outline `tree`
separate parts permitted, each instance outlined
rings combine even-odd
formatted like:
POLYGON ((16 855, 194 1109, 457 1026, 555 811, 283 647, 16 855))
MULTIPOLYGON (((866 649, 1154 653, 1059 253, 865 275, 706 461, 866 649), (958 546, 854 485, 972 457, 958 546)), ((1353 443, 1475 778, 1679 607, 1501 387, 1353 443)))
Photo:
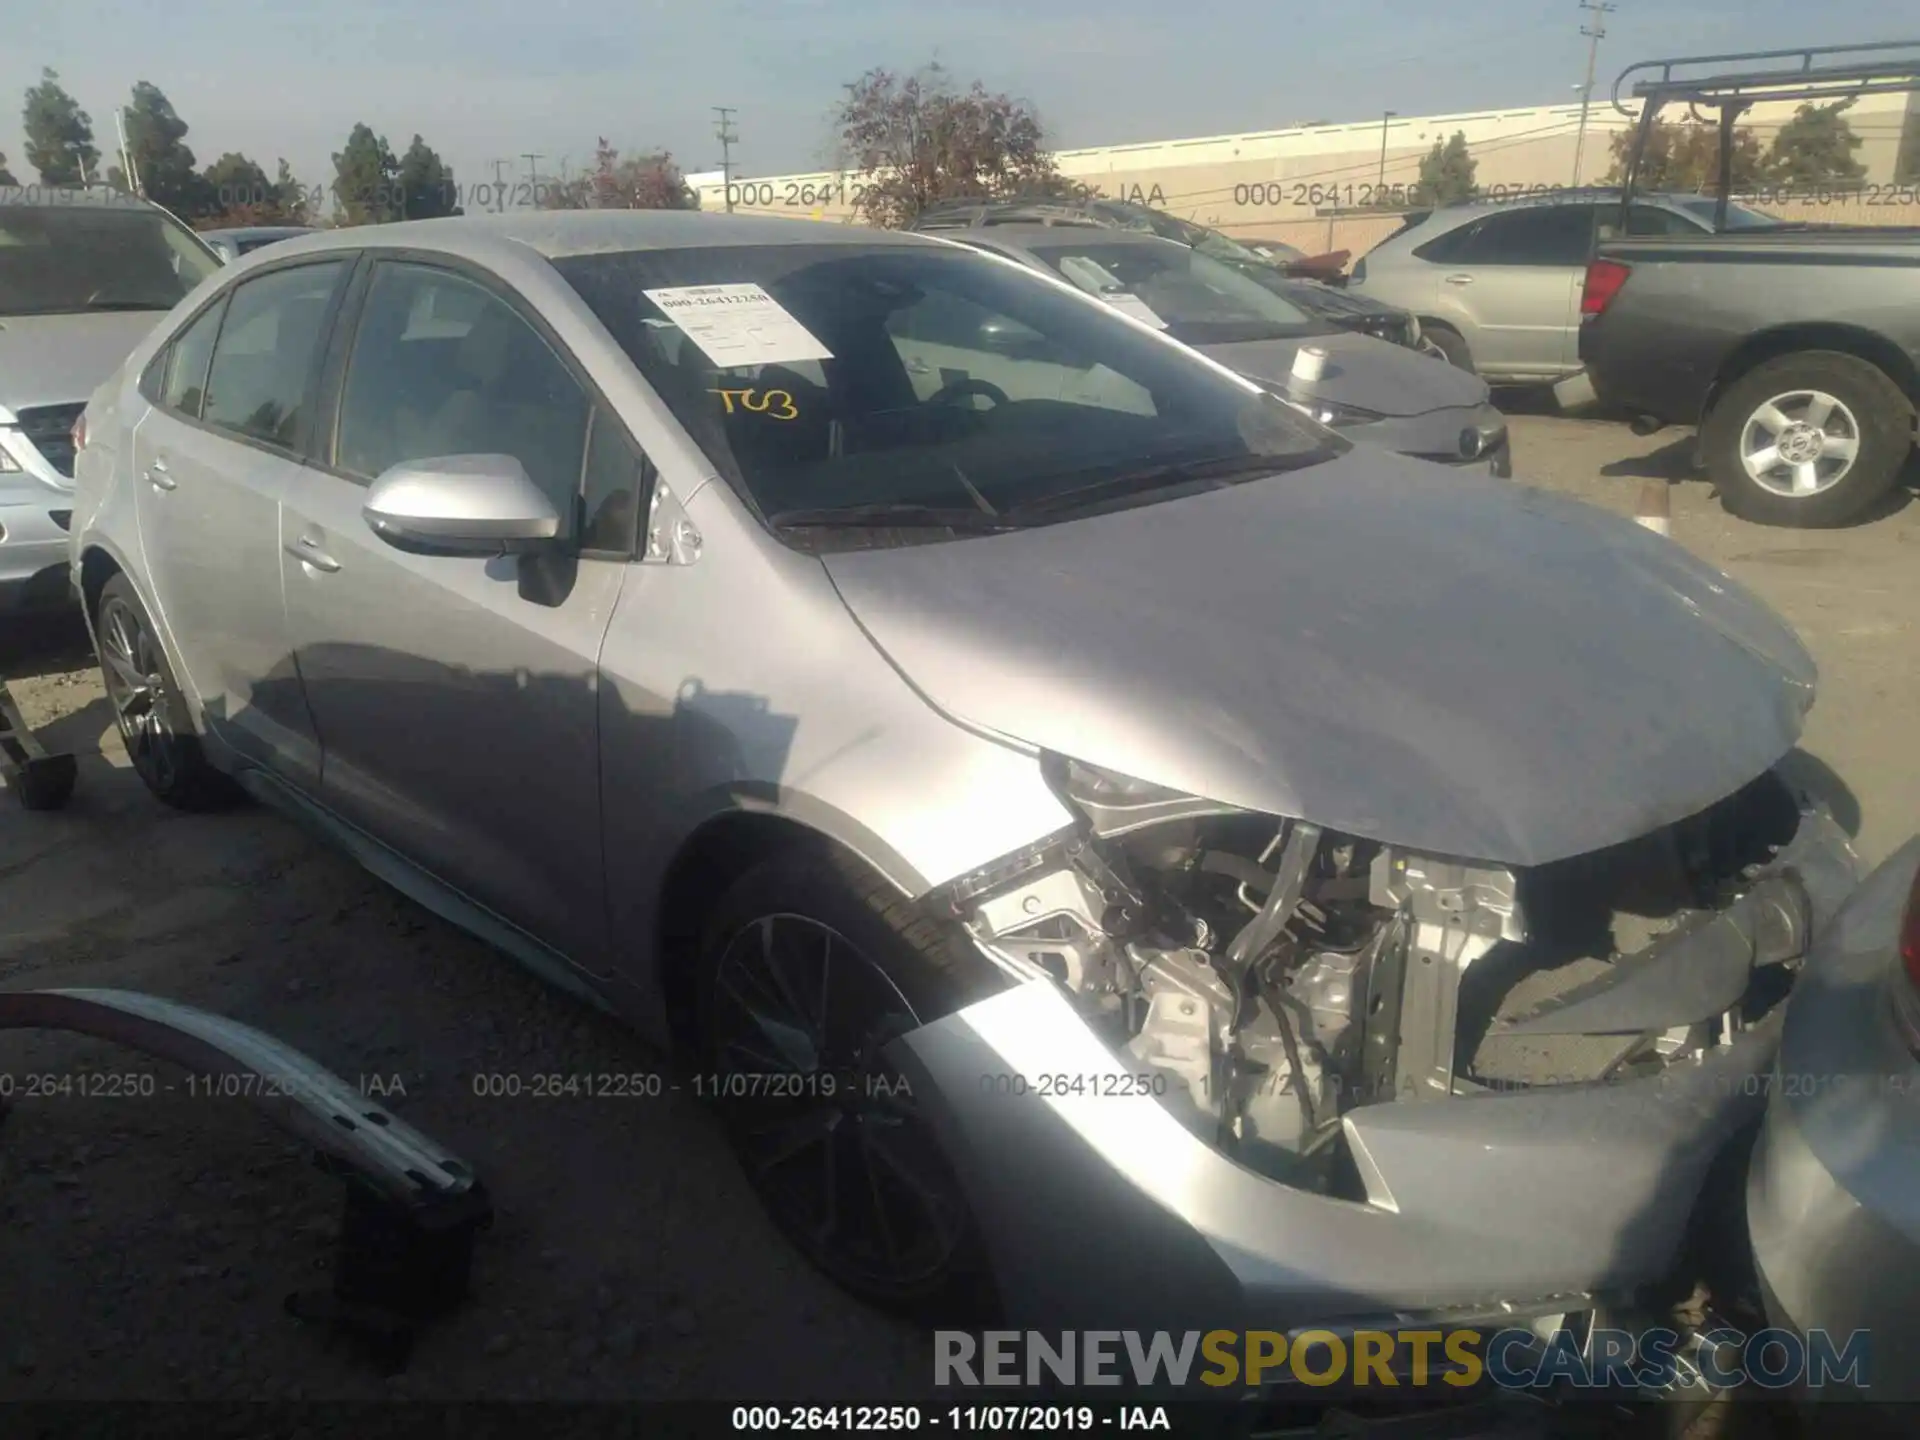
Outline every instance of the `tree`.
MULTIPOLYGON (((1635 181, 1638 190, 1717 193, 1720 166, 1718 125, 1656 120, 1651 128, 1635 181)), ((1753 189, 1762 178, 1763 156, 1757 139, 1749 128, 1735 126, 1729 166, 1731 187, 1735 192, 1753 189)), ((1601 184, 1623 184, 1626 165, 1632 153, 1636 133, 1630 129, 1614 133, 1609 142, 1612 165, 1601 184)))
POLYGON ((863 187, 855 207, 870 223, 889 228, 905 225, 931 204, 950 198, 1073 193, 1078 186, 1061 176, 1045 146, 1043 125, 1031 107, 1004 94, 989 93, 978 80, 962 91, 937 62, 908 77, 875 68, 850 85, 834 117, 844 169, 861 174, 863 187))
POLYGON ((1418 189, 1422 202, 1437 205, 1454 204, 1471 198, 1475 192, 1476 161, 1471 157, 1463 131, 1456 131, 1444 144, 1436 139, 1429 153, 1420 161, 1418 189))
POLYGON ((277 224, 305 226, 312 223, 310 199, 305 188, 294 176, 286 159, 280 158, 277 163, 276 177, 274 184, 280 217, 277 224))
POLYGON ((417 219, 459 215, 463 212, 453 171, 416 132, 408 149, 398 161, 395 174, 401 218, 417 219))
POLYGON ((204 217, 225 226, 270 223, 259 217, 259 211, 276 210, 277 193, 262 168, 250 158, 235 152, 228 152, 206 167, 202 175, 203 189, 212 202, 204 217))
POLYGON ((26 140, 26 158, 46 185, 80 185, 93 178, 100 153, 94 145, 91 118, 59 84, 57 71, 43 67, 40 83, 27 90, 21 119, 26 140))
POLYGON ((1783 187, 1811 187, 1861 179, 1867 168, 1852 156, 1862 143, 1843 115, 1855 102, 1850 97, 1824 105, 1803 103, 1776 134, 1765 163, 1768 181, 1783 187))
POLYGON ((0 186, 18 186, 19 182, 8 168, 5 153, 0 151, 0 186))
POLYGON ((190 127, 178 116, 167 97, 157 86, 143 80, 133 87, 131 104, 125 118, 128 148, 139 187, 147 198, 182 216, 202 217, 213 208, 214 200, 203 179, 196 171, 194 153, 183 141, 190 127))
POLYGON ((367 125, 358 122, 350 133, 344 150, 332 156, 336 176, 333 191, 335 206, 347 225, 382 223, 399 217, 397 177, 399 165, 384 137, 378 137, 367 125))
POLYGON ((593 170, 546 188, 537 199, 545 209, 698 209, 699 197, 687 184, 682 171, 668 151, 643 151, 625 157, 602 136, 597 142, 593 170))

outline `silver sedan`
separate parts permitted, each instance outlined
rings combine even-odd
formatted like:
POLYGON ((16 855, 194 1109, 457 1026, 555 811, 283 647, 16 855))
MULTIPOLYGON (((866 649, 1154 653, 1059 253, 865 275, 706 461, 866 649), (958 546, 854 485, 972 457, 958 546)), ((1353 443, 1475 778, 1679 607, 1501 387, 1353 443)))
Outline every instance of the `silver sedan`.
POLYGON ((202 282, 91 399, 78 465, 70 560, 133 766, 161 800, 198 809, 247 793, 296 815, 410 895, 688 1058, 690 1088, 713 1099, 771 1216, 826 1273, 873 1302, 954 1317, 992 1297, 1016 1328, 1269 1326, 1566 1315, 1667 1278, 1715 1154, 1752 1117, 1778 1042, 1780 984, 1857 881, 1845 837, 1780 772, 1814 699, 1813 663, 1785 625, 1739 585, 1642 527, 1486 474, 1355 444, 1257 383, 1060 278, 925 237, 741 217, 589 211, 432 220, 290 239, 202 282))

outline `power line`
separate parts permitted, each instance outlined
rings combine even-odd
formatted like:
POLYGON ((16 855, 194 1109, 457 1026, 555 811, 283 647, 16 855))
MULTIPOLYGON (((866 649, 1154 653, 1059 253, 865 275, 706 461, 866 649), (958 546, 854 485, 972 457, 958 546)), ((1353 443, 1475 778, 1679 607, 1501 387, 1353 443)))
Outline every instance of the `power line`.
POLYGON ((1616 6, 1606 0, 1579 0, 1578 9, 1593 13, 1593 24, 1581 26, 1580 33, 1590 40, 1585 82, 1582 87, 1581 111, 1573 164, 1572 184, 1577 187, 1580 183, 1584 143, 1596 70, 1598 46, 1606 34, 1604 16, 1616 10, 1616 6))

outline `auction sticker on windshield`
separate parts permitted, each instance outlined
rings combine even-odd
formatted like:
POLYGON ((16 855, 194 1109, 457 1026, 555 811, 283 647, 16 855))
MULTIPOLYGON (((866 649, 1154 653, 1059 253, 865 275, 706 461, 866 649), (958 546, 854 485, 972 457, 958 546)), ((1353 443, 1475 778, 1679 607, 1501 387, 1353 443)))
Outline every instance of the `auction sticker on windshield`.
POLYGON ((644 290, 645 295, 720 368, 832 359, 831 352, 757 283, 736 283, 715 285, 670 287, 644 290))

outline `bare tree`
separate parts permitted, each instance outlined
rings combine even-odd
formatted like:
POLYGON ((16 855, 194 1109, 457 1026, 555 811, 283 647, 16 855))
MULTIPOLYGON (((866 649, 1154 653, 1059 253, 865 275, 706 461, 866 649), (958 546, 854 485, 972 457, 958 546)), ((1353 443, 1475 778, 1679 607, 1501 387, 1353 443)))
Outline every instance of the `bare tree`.
POLYGON ((668 151, 643 152, 625 157, 602 136, 597 142, 594 169, 544 188, 539 203, 548 209, 697 209, 698 197, 687 184, 680 168, 668 151))
POLYGON ((1074 198, 1092 194, 1090 188, 1061 176, 1046 146, 1044 128, 1032 107, 1003 93, 989 93, 978 80, 962 90, 936 62, 909 76, 874 68, 849 86, 833 118, 839 132, 841 167, 862 176, 856 209, 871 223, 885 228, 903 227, 936 201, 968 197, 998 198, 1021 195, 1074 198))

